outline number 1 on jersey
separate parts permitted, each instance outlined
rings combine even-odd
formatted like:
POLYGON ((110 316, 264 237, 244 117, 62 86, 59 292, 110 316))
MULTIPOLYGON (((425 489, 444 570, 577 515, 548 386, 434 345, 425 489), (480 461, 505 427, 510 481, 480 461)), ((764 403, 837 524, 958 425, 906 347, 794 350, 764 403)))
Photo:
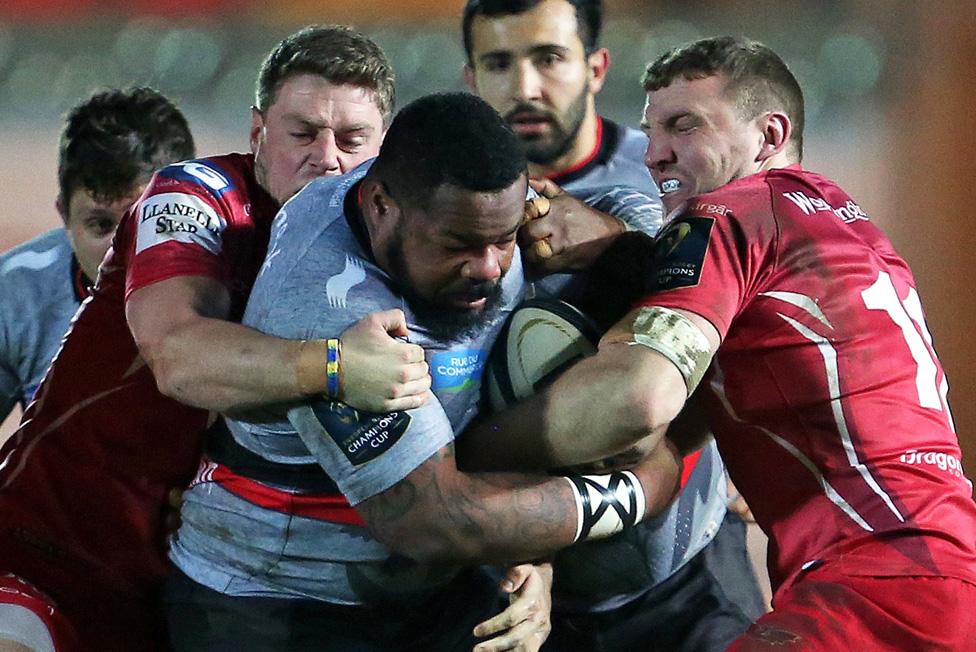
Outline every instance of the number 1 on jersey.
POLYGON ((938 367, 932 344, 932 339, 924 320, 924 315, 916 289, 911 287, 905 301, 900 300, 889 275, 881 271, 875 283, 861 293, 865 305, 869 310, 883 310, 901 330, 912 357, 916 364, 916 386, 921 407, 943 410, 948 418, 950 428, 954 428, 947 400, 948 385, 944 375, 941 383, 937 387, 938 367))

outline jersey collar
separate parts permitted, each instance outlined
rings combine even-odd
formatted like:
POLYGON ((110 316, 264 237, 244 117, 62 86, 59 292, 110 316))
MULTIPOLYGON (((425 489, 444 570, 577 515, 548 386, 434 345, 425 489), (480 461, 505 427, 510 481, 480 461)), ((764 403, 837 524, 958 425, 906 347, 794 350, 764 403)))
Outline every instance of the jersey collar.
POLYGON ((620 137, 620 130, 616 123, 597 115, 597 127, 596 144, 590 154, 582 160, 566 169, 547 175, 549 179, 561 186, 577 180, 585 176, 595 168, 608 163, 616 150, 620 137))
POLYGON ((91 291, 94 284, 87 276, 82 269, 78 261, 76 256, 72 253, 70 269, 71 281, 74 297, 79 303, 91 296, 91 291))

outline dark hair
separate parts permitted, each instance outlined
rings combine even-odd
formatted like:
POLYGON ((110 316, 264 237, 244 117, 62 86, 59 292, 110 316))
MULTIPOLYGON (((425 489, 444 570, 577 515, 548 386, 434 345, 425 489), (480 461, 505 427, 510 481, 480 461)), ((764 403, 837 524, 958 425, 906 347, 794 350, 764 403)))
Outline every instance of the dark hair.
POLYGON ((734 98, 738 109, 747 120, 766 110, 781 110, 790 117, 793 128, 790 142, 793 148, 792 155, 799 161, 802 157, 804 118, 803 93, 797 81, 783 60, 768 47, 755 41, 728 36, 721 36, 697 41, 689 45, 672 50, 648 65, 642 81, 646 92, 669 86, 678 76, 690 80, 723 74, 728 80, 725 93, 734 98))
POLYGON ((378 107, 385 120, 391 115, 395 104, 395 90, 393 70, 382 49, 368 37, 348 27, 339 25, 312 25, 285 38, 267 57, 261 67, 256 87, 256 108, 264 113, 273 103, 282 85, 290 76, 306 73, 320 76, 335 84, 350 84, 374 91, 378 107))
POLYGON ((80 188, 87 190, 96 201, 107 202, 118 200, 133 192, 136 187, 148 181, 154 171, 170 163, 195 157, 195 145, 185 117, 167 98, 151 88, 138 87, 121 90, 115 89, 98 92, 69 111, 65 119, 65 125, 60 137, 58 174, 59 192, 67 206, 74 191, 80 188))
POLYGON ((393 120, 370 173, 384 183, 387 190, 396 200, 425 208, 437 187, 447 184, 475 192, 494 192, 507 188, 526 172, 526 160, 521 146, 515 134, 505 122, 484 100, 467 93, 439 93, 422 97, 403 108, 393 120))
MULTIPOLYGON (((463 11, 462 25, 463 41, 468 62, 472 65, 472 23, 475 17, 479 15, 490 17, 523 13, 532 9, 543 0, 468 0, 463 11)), ((602 17, 603 13, 602 0, 564 0, 575 9, 578 23, 578 34, 586 53, 590 54, 597 46, 602 26, 602 17)))

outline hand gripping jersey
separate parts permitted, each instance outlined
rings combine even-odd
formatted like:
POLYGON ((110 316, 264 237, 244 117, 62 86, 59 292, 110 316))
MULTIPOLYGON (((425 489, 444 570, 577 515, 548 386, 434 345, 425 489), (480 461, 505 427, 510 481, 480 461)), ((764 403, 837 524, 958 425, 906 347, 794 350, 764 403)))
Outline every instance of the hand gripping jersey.
MULTIPOLYGON (((553 588, 554 610, 576 612, 604 611, 623 605, 669 577, 702 550, 713 538, 724 517, 726 496, 725 471, 714 441, 685 460, 684 488, 674 503, 660 515, 609 539, 578 544, 557 553, 553 559, 556 580, 553 588)), ((551 178, 571 195, 593 207, 624 221, 630 229, 655 235, 661 227, 663 209, 658 191, 643 161, 648 138, 642 133, 601 118, 599 122, 599 142, 592 156, 574 168, 555 175, 551 178)), ((586 274, 552 274, 533 283, 536 293, 558 296, 575 304, 577 288, 586 274)))
POLYGON ((264 332, 290 339, 334 337, 370 312, 400 307, 406 314, 412 341, 424 347, 431 370, 434 398, 420 409, 386 414, 362 413, 337 402, 322 399, 281 412, 255 415, 249 422, 228 419, 222 442, 207 445, 213 461, 204 465, 192 489, 186 493, 180 530, 172 545, 171 556, 181 570, 197 582, 228 595, 313 598, 337 604, 372 605, 412 602, 441 588, 455 576, 459 567, 420 564, 392 554, 373 538, 352 506, 393 486, 448 443, 477 414, 482 370, 490 347, 512 306, 518 302, 523 284, 518 256, 502 282, 502 309, 472 333, 451 341, 438 340, 416 320, 394 281, 375 265, 358 213, 355 186, 369 167, 365 164, 347 175, 313 181, 283 207, 274 224, 269 254, 251 293, 243 323, 264 332), (318 479, 309 492, 308 475, 318 479))
POLYGON ((66 231, 58 227, 16 247, 0 256, 0 420, 6 417, 18 402, 24 409, 32 398, 61 343, 70 321, 83 299, 89 295, 89 284, 74 255, 66 231))
POLYGON ((252 157, 234 154, 169 166, 157 173, 143 195, 122 220, 92 296, 84 305, 17 432, 0 450, 0 569, 25 578, 60 604, 68 615, 90 609, 79 624, 94 627, 99 617, 113 619, 116 605, 122 609, 150 596, 166 569, 162 517, 165 493, 171 488, 185 486, 197 467, 207 414, 162 397, 149 370, 139 356, 125 321, 124 298, 133 290, 180 275, 203 275, 220 279, 230 287, 239 312, 264 253, 275 204, 255 182, 252 157))
POLYGON ((769 566, 773 586, 786 589, 800 571, 828 563, 846 573, 875 576, 945 576, 976 580, 976 509, 960 461, 960 452, 946 400, 947 382, 934 350, 912 274, 888 240, 848 195, 827 179, 794 166, 744 178, 692 200, 682 215, 668 222, 657 243, 651 293, 643 303, 693 311, 709 320, 724 338, 702 386, 709 391, 711 423, 732 477, 770 540, 769 566))

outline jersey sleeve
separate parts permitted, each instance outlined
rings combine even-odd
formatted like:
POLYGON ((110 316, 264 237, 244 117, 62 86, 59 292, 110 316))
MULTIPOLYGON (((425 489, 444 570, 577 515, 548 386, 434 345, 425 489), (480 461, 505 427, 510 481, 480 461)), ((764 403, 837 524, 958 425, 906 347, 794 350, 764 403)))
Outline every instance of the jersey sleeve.
POLYGON ((140 199, 132 208, 130 258, 126 274, 126 296, 138 289, 160 281, 179 276, 207 276, 227 283, 231 275, 223 255, 225 232, 233 221, 231 198, 235 189, 229 178, 215 166, 201 160, 168 166, 158 173, 140 199))
POLYGON ((648 293, 638 305, 652 305, 685 310, 698 314, 713 324, 723 340, 731 325, 773 260, 775 254, 776 226, 770 212, 768 218, 751 213, 744 218, 734 213, 727 205, 711 202, 692 202, 689 209, 669 222, 662 230, 655 243, 653 263, 647 281, 648 293))
POLYGON ((419 409, 383 414, 361 412, 343 404, 325 399, 290 409, 287 417, 309 450, 353 506, 389 488, 404 478, 441 448, 453 442, 453 429, 440 403, 433 397, 419 409))

